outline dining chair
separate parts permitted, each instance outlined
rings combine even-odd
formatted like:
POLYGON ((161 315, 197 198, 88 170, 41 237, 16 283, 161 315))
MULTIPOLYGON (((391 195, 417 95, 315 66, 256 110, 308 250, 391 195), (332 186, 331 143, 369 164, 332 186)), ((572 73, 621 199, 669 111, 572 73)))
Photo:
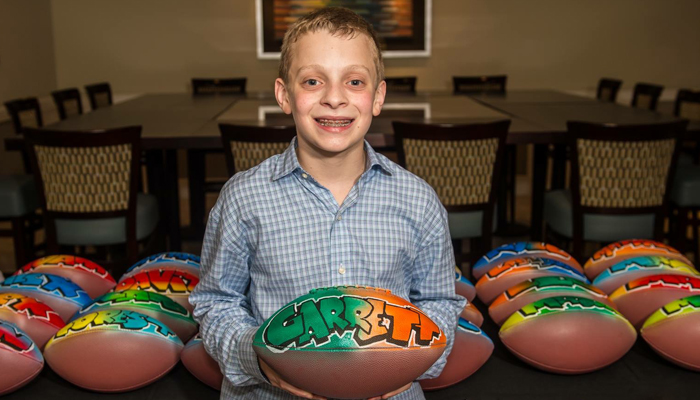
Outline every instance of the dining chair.
MULTIPOLYGON (((686 158, 679 159, 679 163, 675 177, 671 197, 672 216, 676 218, 677 226, 673 231, 677 233, 674 243, 678 249, 684 252, 692 251, 695 256, 696 264, 700 255, 700 220, 698 216, 700 209, 700 147, 697 140, 685 139, 681 148, 685 153, 686 158), (689 227, 691 234, 692 246, 689 247, 687 233, 689 227), (683 163, 684 159, 690 159, 683 163)), ((700 120, 700 92, 687 89, 682 89, 678 91, 674 106, 674 116, 691 120, 700 120)))
MULTIPOLYGON (((673 111, 674 116, 691 120, 700 120, 700 91, 696 91, 688 89, 680 89, 677 94, 674 104, 673 111)), ((694 164, 700 165, 700 146, 696 138, 691 137, 683 139, 681 147, 681 153, 679 157, 679 168, 694 164)))
MULTIPOLYGON (((218 194, 223 186, 227 179, 219 176, 208 176, 207 167, 207 158, 214 163, 224 163, 221 159, 222 150, 187 149, 188 172, 189 178, 190 210, 192 234, 198 240, 203 236, 205 225, 205 206, 207 193, 218 194)), ((246 95, 247 78, 191 78, 193 96, 230 95, 246 95)))
POLYGON ((494 75, 490 76, 453 76, 453 90, 455 94, 491 93, 505 93, 506 91, 507 75, 494 75))
POLYGON ((112 105, 113 103, 112 93, 110 84, 106 82, 104 82, 84 86, 89 99, 90 105, 92 110, 94 110, 112 105))
MULTIPOLYGON (((12 122, 14 133, 20 136, 25 128, 37 128, 43 126, 42 112, 37 98, 35 97, 15 99, 4 103, 12 122)), ((22 156, 25 173, 30 173, 31 169, 25 152, 22 152, 22 156)))
POLYGON ((43 122, 41 110, 37 97, 29 97, 27 98, 23 98, 11 100, 4 103, 12 122, 13 128, 16 134, 20 135, 25 127, 32 127, 34 128, 43 126, 43 122))
POLYGON ((296 134, 296 126, 280 127, 267 127, 224 124, 219 124, 223 147, 229 176, 233 176, 235 173, 247 170, 259 164, 271 156, 284 152, 296 134))
POLYGON ((198 95, 207 95, 244 94, 246 93, 246 88, 247 78, 192 78, 191 82, 192 84, 193 94, 198 95))
POLYGON ((656 111, 658 101, 664 88, 664 86, 646 83, 637 83, 634 88, 634 90, 631 105, 633 107, 640 108, 652 111, 656 111))
POLYGON ((688 89, 680 89, 677 94, 674 104, 674 114, 675 116, 692 120, 700 120, 700 90, 696 91, 688 89))
MULTIPOLYGON (((38 199, 26 152, 21 153, 25 174, 5 175, 0 177, 0 221, 9 222, 9 229, 0 229, 0 237, 12 237, 16 267, 22 266, 33 257, 35 250, 35 232, 41 229, 41 220, 36 212, 39 206, 38 199)), ((13 129, 17 135, 21 135, 26 128, 34 128, 43 126, 43 122, 41 110, 38 100, 34 97, 10 100, 4 103, 12 122, 13 129)))
POLYGON ((150 244, 154 244, 158 238, 156 231, 159 224, 158 202, 154 196, 137 192, 140 155, 141 131, 140 125, 121 128, 91 131, 66 131, 30 129, 25 130, 25 145, 32 165, 46 232, 48 254, 60 254, 62 247, 80 248, 90 246, 106 247, 107 260, 100 260, 101 264, 111 268, 116 278, 139 259, 139 242, 144 242, 150 236, 150 244))
POLYGON ((571 176, 571 189, 552 190, 544 195, 544 217, 548 232, 572 241, 572 255, 578 260, 584 260, 584 241, 607 243, 632 238, 662 240, 664 221, 667 214, 672 177, 675 171, 680 137, 686 129, 687 121, 645 125, 629 125, 599 124, 571 121, 567 123, 569 144, 572 151, 571 176))
POLYGON ((413 76, 408 76, 406 77, 385 77, 387 93, 416 93, 416 89, 417 77, 413 76))
POLYGON ((621 80, 609 78, 601 78, 598 84, 596 95, 596 98, 601 101, 615 103, 617 99, 618 92, 622 84, 621 80))
MULTIPOLYGON (((507 145, 505 151, 504 167, 502 170, 504 185, 500 187, 501 192, 498 199, 499 217, 502 221, 508 221, 510 227, 515 227, 515 222, 516 184, 518 148, 516 145, 507 145)), ((507 75, 488 75, 484 76, 453 76, 453 94, 478 94, 491 93, 499 95, 506 93, 507 81, 507 75)), ((517 234, 517 230, 510 233, 507 224, 499 224, 502 230, 499 234, 510 235, 517 234)))
POLYGON ((60 120, 64 120, 75 115, 83 114, 83 110, 80 92, 79 92, 77 88, 70 88, 68 89, 59 90, 51 92, 52 97, 56 105, 60 120))
POLYGON ((0 176, 0 221, 11 224, 9 228, 0 229, 0 237, 12 237, 15 261, 15 268, 19 268, 34 258, 35 246, 35 232, 41 227, 39 218, 36 212, 39 207, 39 203, 33 178, 31 175, 11 175, 7 176, 0 176))
POLYGON ((505 151, 505 142, 510 124, 509 119, 495 122, 453 125, 449 124, 427 124, 392 121, 399 163, 403 167, 426 181, 435 191, 448 213, 448 222, 457 264, 462 269, 462 262, 469 262, 470 266, 480 257, 492 248, 492 237, 495 226, 494 211, 499 183, 499 173, 504 161, 505 151), (471 239, 470 252, 465 255, 462 251, 462 239, 471 239))

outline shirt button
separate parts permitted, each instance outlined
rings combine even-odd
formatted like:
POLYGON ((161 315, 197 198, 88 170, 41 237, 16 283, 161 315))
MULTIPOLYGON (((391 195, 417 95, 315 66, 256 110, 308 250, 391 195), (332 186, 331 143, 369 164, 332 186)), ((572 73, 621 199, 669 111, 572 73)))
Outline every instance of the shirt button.
POLYGON ((338 221, 342 220, 342 216, 340 215, 338 215, 337 218, 338 221))
POLYGON ((302 176, 302 178, 307 179, 308 177, 309 176, 305 173, 303 173, 302 176))
POLYGON ((339 274, 341 274, 341 275, 345 273, 346 271, 346 270, 342 265, 338 270, 339 274))

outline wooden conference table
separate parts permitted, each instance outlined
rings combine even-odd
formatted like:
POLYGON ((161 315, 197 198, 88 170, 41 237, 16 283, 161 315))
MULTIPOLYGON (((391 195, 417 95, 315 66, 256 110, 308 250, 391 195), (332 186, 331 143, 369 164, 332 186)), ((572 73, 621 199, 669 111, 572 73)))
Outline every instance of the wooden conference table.
MULTIPOLYGON (((368 142, 379 151, 395 151, 391 122, 395 120, 440 123, 460 123, 483 122, 507 119, 512 120, 507 142, 511 144, 534 144, 532 194, 531 237, 534 241, 542 238, 543 199, 547 166, 548 145, 565 143, 566 121, 571 120, 627 124, 653 123, 676 120, 671 116, 549 90, 513 90, 504 95, 454 95, 450 92, 425 92, 414 94, 388 94, 381 116, 374 119, 367 136, 368 142)), ((218 123, 227 123, 266 126, 286 126, 294 123, 291 117, 281 113, 271 93, 252 93, 240 96, 193 96, 189 94, 146 94, 131 100, 52 124, 48 128, 63 130, 86 130, 111 128, 129 125, 143 125, 142 145, 150 160, 149 183, 165 183, 152 189, 159 194, 167 219, 170 251, 181 248, 176 149, 197 150, 221 149, 218 123)), ((20 138, 5 139, 6 148, 17 150, 23 145, 20 138)), ((202 232, 204 214, 192 215, 196 230, 202 232)), ((190 176, 195 185, 203 182, 204 176, 190 176)), ((691 123, 691 130, 700 131, 700 123, 691 123)), ((194 190, 191 194, 203 196, 203 190, 194 190)))

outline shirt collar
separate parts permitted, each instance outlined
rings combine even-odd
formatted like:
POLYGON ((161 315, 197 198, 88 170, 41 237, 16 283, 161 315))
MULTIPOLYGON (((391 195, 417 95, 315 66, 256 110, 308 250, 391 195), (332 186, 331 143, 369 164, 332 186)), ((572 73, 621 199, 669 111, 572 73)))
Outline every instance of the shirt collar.
MULTIPOLYGON (((302 168, 299 163, 295 150, 297 146, 297 138, 294 137, 287 148, 277 160, 276 167, 272 177, 273 181, 277 180, 292 173, 297 169, 302 170, 302 168)), ((366 171, 376 167, 391 176, 393 171, 392 167, 384 157, 379 157, 375 150, 374 150, 365 139, 364 144, 364 148, 367 155, 367 160, 366 171)))

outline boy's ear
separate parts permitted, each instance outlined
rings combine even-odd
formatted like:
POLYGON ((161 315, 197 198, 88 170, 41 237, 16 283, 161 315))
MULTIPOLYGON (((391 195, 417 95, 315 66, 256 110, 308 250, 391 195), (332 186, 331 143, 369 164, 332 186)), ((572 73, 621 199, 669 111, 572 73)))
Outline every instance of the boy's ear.
POLYGON ((291 106, 289 98, 289 93, 287 90, 285 83, 281 78, 277 78, 275 82, 275 96, 278 103, 280 107, 285 114, 291 114, 291 106))
POLYGON ((374 117, 378 116, 381 112, 384 103, 386 92, 386 83, 383 79, 379 84, 376 90, 375 95, 372 112, 374 117))

